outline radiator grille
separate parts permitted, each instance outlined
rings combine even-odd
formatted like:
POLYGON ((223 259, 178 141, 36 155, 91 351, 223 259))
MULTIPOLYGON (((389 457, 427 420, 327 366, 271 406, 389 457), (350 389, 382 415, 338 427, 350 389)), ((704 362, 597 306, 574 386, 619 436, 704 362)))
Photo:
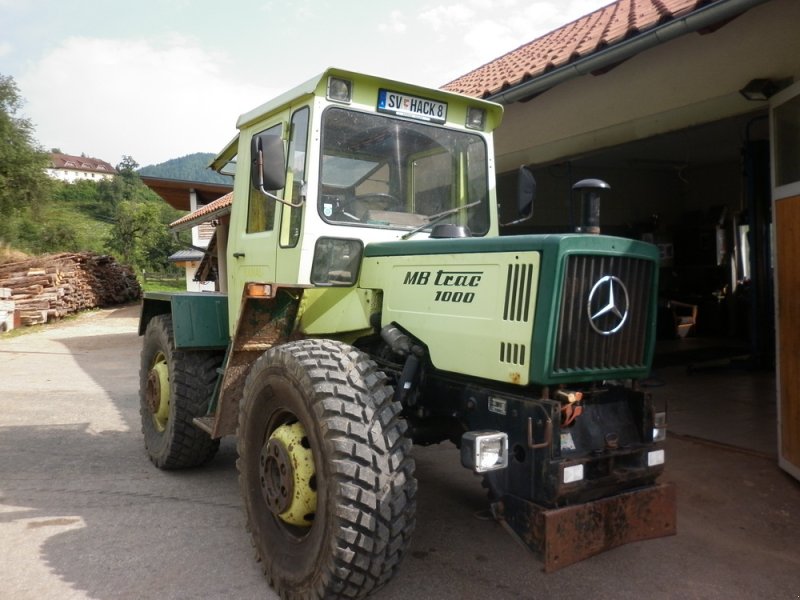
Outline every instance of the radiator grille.
POLYGON ((534 269, 532 264, 516 264, 508 264, 507 279, 503 317, 505 321, 520 322, 528 322, 530 315, 530 304, 532 289, 532 281, 534 269))
POLYGON ((591 370, 612 370, 645 367, 651 291, 655 267, 653 261, 618 256, 572 255, 567 258, 563 285, 554 359, 554 372, 559 373, 591 370), (624 312, 627 307, 626 319, 618 331, 612 331, 620 322, 624 312), (593 289, 595 290, 590 311, 589 299, 593 289), (593 328, 590 313, 595 316, 593 328))

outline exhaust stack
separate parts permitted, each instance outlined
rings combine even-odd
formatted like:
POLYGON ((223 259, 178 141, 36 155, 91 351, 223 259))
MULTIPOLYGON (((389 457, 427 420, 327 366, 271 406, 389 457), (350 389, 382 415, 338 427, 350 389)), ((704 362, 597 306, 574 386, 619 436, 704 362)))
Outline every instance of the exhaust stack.
POLYGON ((575 229, 576 233, 592 234, 596 235, 600 234, 600 203, 602 190, 610 190, 610 185, 604 181, 597 179, 584 179, 574 184, 572 188, 573 192, 577 191, 580 195, 580 220, 578 225, 575 229))

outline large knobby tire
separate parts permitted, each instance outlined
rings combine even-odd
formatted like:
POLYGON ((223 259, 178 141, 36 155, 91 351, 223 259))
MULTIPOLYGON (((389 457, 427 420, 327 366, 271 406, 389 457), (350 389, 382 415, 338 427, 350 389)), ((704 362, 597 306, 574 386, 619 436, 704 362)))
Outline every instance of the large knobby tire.
POLYGON ((153 463, 161 469, 173 469, 193 467, 208 462, 218 450, 220 440, 214 440, 204 431, 196 427, 192 422, 195 417, 205 415, 213 392, 218 367, 221 363, 222 357, 220 353, 204 351, 183 351, 175 349, 171 315, 159 315, 151 319, 145 332, 141 354, 140 379, 140 412, 146 452, 153 463))
POLYGON ((328 340, 301 340, 270 349, 255 362, 245 384, 238 427, 239 481, 252 540, 271 586, 285 599, 362 598, 384 585, 394 575, 408 546, 415 523, 416 485, 410 440, 404 435, 406 426, 384 375, 366 355, 348 345, 328 340))

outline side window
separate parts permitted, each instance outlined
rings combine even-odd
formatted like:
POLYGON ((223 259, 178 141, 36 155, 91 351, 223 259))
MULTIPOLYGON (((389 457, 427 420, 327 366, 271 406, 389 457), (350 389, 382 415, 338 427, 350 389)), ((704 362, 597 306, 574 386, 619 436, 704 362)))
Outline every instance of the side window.
MULTIPOLYGON (((306 156, 309 120, 309 107, 303 107, 294 113, 291 120, 290 140, 288 153, 289 173, 290 178, 287 182, 287 190, 290 190, 290 199, 293 204, 300 204, 306 181, 306 156)), ((295 247, 300 239, 303 206, 295 207, 284 205, 282 210, 280 243, 282 247, 295 247)))
MULTIPOLYGON (((247 223, 246 233, 256 233, 273 230, 276 206, 276 202, 264 195, 251 185, 249 196, 247 223)), ((278 124, 258 134, 266 133, 270 135, 281 136, 282 132, 282 124, 278 124)))

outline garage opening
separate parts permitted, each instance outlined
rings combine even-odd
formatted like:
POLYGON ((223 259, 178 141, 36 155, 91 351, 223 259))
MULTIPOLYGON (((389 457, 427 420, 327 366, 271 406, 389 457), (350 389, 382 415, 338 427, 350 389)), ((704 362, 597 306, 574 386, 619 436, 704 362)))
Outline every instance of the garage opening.
MULTIPOLYGON (((579 198, 572 192, 572 185, 583 178, 600 178, 612 189, 603 197, 600 220, 602 233, 649 241, 658 245, 661 255, 657 349, 652 377, 646 382, 671 398, 672 431, 775 456, 775 355, 771 203, 768 112, 760 110, 544 165, 531 165, 538 185, 533 219, 525 224, 501 228, 502 235, 573 231, 580 218, 579 198)), ((501 222, 512 222, 516 172, 498 177, 498 194, 502 211, 501 222)))

